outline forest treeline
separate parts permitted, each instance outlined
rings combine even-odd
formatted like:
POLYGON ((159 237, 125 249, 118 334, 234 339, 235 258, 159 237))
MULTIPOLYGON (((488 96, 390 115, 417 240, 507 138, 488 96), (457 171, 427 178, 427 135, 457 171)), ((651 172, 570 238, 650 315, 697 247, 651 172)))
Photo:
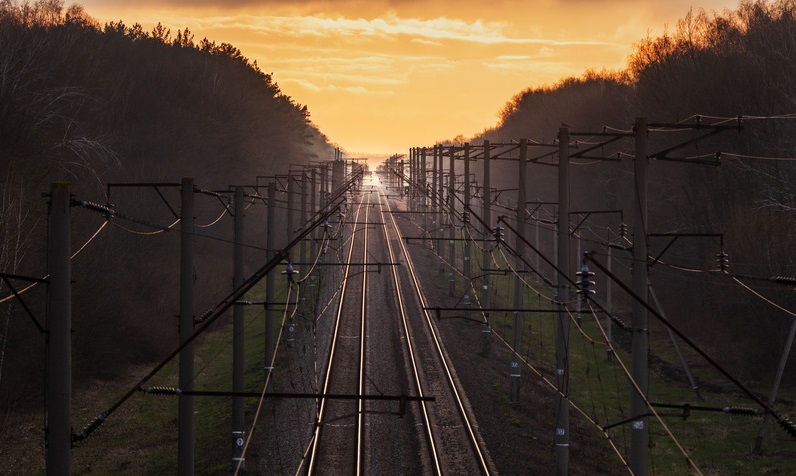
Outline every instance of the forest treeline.
MULTIPOLYGON (((285 171, 286 165, 328 156, 329 142, 309 120, 308 109, 283 94, 271 78, 232 45, 196 39, 188 29, 171 32, 159 24, 151 33, 119 21, 100 25, 78 6, 65 7, 57 0, 23 3, 1 0, 0 17, 0 271, 40 277, 46 269, 46 200, 40 196, 52 181, 72 181, 76 198, 105 197, 108 182, 176 182, 189 175, 208 188, 251 182, 253 176, 285 171)), ((553 139, 562 122, 575 131, 602 131, 604 125, 629 130, 636 116, 659 122, 673 122, 694 116, 745 117, 742 131, 729 131, 691 145, 682 155, 727 151, 757 157, 796 157, 796 122, 792 119, 754 120, 758 116, 778 116, 796 113, 796 0, 744 1, 732 12, 688 12, 672 31, 638 41, 624 71, 587 71, 583 76, 520 92, 505 105, 499 124, 470 140, 553 139)), ((768 276, 796 276, 792 239, 796 234, 796 167, 793 162, 724 158, 720 167, 653 161, 650 172, 650 233, 720 233, 734 273, 785 309, 796 309, 793 288, 767 282, 768 276)), ((109 378, 128 364, 159 357, 176 342, 179 239, 171 232, 145 238, 115 227, 98 235, 92 251, 74 261, 74 365, 77 379, 109 378)), ((770 379, 792 319, 715 270, 717 242, 697 239, 678 242, 654 268, 651 281, 671 318, 742 378, 770 379)), ((42 396, 44 340, 19 304, 12 300, 0 305, 0 401, 5 412, 42 396)), ((628 223, 632 208, 632 163, 628 161, 592 163, 573 166, 573 210, 622 210, 628 223)), ((196 241, 203 265, 197 266, 198 308, 207 308, 228 285, 228 249, 218 242, 196 241)), ((110 198, 124 202, 128 214, 166 225, 174 218, 154 190, 128 190, 110 198)), ((531 166, 531 200, 555 198, 556 174, 552 167, 531 166)), ((97 213, 74 213, 73 243, 83 243, 104 220, 97 213)), ((40 286, 24 295, 36 319, 45 320, 45 290, 40 286)), ((512 188, 516 179, 503 163, 504 175, 493 176, 496 187, 512 188)), ((604 297, 606 277, 597 277, 599 296, 604 297)), ((609 218, 595 217, 596 223, 618 228, 609 218)), ((621 275, 633 264, 620 255, 621 275)), ((652 149, 669 140, 653 134, 652 149)), ((651 240, 651 251, 660 250, 666 243, 651 240)), ((10 294, 7 285, 0 282, 0 297, 10 294)))
MULTIPOLYGON (((76 199, 115 203, 119 212, 162 227, 175 221, 169 209, 179 210, 178 190, 163 187, 164 201, 153 188, 118 189, 108 199, 106 183, 179 183, 182 177, 193 177, 198 187, 218 189, 255 183, 255 176, 286 172, 288 165, 332 156, 328 139, 311 123, 308 109, 283 93, 271 77, 230 44, 196 39, 187 28, 173 33, 159 24, 149 33, 138 24, 129 26, 120 21, 101 25, 78 6, 65 7, 60 0, 25 2, 2 0, 0 4, 0 271, 39 278, 46 273, 47 202, 43 195, 54 181, 70 181, 76 199)), ((176 344, 177 328, 173 316, 178 310, 179 233, 140 236, 158 228, 116 220, 93 241, 90 249, 73 261, 73 329, 75 377, 79 380, 110 377, 131 364, 161 357, 176 344)), ((31 320, 46 321, 46 290, 40 286, 23 295, 33 315, 32 319, 15 299, 0 305, 0 400, 4 413, 25 402, 41 401, 44 372, 44 341, 31 320)), ((229 247, 216 240, 197 240, 197 307, 209 307, 215 298, 230 292, 229 247)), ((105 220, 100 214, 84 209, 73 209, 73 247, 84 243, 105 220)), ((224 208, 213 198, 197 206, 197 224, 224 208)), ((12 293, 6 283, 0 281, 0 299, 12 293)), ((17 290, 29 283, 14 280, 17 290)), ((216 234, 225 239, 228 226, 216 234)), ((264 208, 252 205, 252 215, 264 208)))
MULTIPOLYGON (((524 137, 551 142, 563 123, 577 132, 630 131, 637 116, 659 123, 695 122, 698 114, 706 124, 728 119, 724 124, 735 125, 742 114, 742 131, 725 131, 671 154, 677 157, 698 157, 725 151, 755 157, 796 158, 796 8, 794 0, 743 1, 731 12, 688 12, 671 31, 637 41, 623 71, 590 71, 550 86, 526 89, 511 99, 501 112, 499 125, 469 140, 478 143, 485 138, 499 143, 524 137)), ((796 161, 745 159, 723 155, 719 166, 653 161, 650 168, 649 233, 723 233, 724 250, 729 256, 731 273, 780 306, 796 312, 794 287, 770 283, 769 276, 796 276, 793 238, 796 234, 796 161)), ((666 314, 740 377, 770 382, 783 349, 793 317, 756 296, 725 275, 709 271, 718 270, 716 255, 721 251, 718 237, 679 239, 652 269, 651 283, 664 304, 666 314)), ((572 210, 623 210, 625 222, 632 222, 633 187, 632 158, 616 162, 576 161, 573 167, 572 210)), ((556 200, 556 172, 553 167, 530 165, 530 200, 556 200)), ((597 248, 605 260, 605 249, 595 243, 610 236, 603 227, 612 227, 616 241, 619 217, 593 215, 590 222, 597 223, 596 235, 582 230, 585 250, 597 248)), ((693 132, 654 132, 649 135, 651 153, 695 136, 693 132)), ((515 165, 495 164, 504 171, 493 184, 499 188, 516 187, 515 165)), ((662 238, 650 238, 650 253, 656 256, 669 242, 662 238)), ((618 147, 606 146, 590 154, 615 158, 618 147)), ((615 253, 626 275, 632 263, 627 254, 615 253)), ((607 277, 598 277, 602 294, 604 299, 607 277)), ((633 154, 632 141, 627 140, 622 151, 633 154)), ((787 372, 794 375, 793 358, 787 372)), ((600 138, 572 137, 597 142, 600 138)), ((530 151, 531 157, 548 151, 530 151)), ((630 319, 626 307, 621 318, 630 319)))

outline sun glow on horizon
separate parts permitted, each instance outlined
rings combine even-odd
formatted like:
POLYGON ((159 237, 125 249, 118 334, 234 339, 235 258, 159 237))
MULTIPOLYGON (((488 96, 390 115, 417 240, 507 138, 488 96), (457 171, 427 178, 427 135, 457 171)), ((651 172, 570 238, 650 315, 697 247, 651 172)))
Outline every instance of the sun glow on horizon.
MULTIPOLYGON (((309 108, 312 121, 335 143, 347 150, 367 151, 371 154, 390 154, 456 137, 476 134, 497 124, 500 109, 516 94, 528 88, 552 84, 566 77, 582 75, 587 69, 623 69, 633 43, 689 12, 686 3, 655 1, 629 9, 626 1, 601 2, 582 0, 573 4, 550 0, 541 5, 528 5, 511 0, 477 1, 465 7, 452 2, 400 2, 393 0, 372 3, 344 2, 340 5, 307 1, 276 1, 266 6, 242 3, 226 6, 210 3, 187 6, 180 2, 151 5, 131 3, 116 4, 111 0, 92 0, 85 3, 86 11, 103 22, 123 20, 128 26, 138 22, 149 32, 159 21, 173 32, 189 27, 197 42, 203 38, 233 44, 274 78, 284 93, 309 108)), ((736 2, 715 0, 705 8, 734 7, 736 2)))

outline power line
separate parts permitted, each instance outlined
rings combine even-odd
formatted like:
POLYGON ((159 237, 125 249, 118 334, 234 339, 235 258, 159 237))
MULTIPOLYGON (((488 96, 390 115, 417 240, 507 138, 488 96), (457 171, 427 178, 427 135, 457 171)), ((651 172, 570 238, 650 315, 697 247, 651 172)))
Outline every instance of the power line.
MULTIPOLYGON (((43 277, 36 280, 26 287, 0 299, 0 304, 9 301, 14 298, 25 293, 40 283, 45 282, 49 279, 49 273, 43 277)), ((75 259, 100 233, 107 225, 109 221, 104 221, 86 242, 76 251, 71 255, 70 259, 75 259)))
POLYGON ((326 211, 316 222, 301 233, 262 267, 245 281, 243 285, 235 290, 217 305, 215 309, 199 327, 192 334, 157 365, 134 386, 111 406, 97 417, 81 431, 73 436, 73 441, 77 442, 87 438, 116 410, 125 402, 145 383, 150 379, 208 328, 217 319, 249 290, 282 261, 288 256, 290 250, 315 228, 314 227, 319 225, 322 219, 328 218, 342 201, 341 197, 347 189, 343 188, 329 203, 326 207, 326 211))
POLYGON ((633 299, 646 308, 646 310, 684 341, 714 368, 727 378, 768 413, 772 415, 788 433, 796 437, 796 427, 785 417, 779 414, 769 405, 761 399, 711 357, 700 347, 662 315, 644 299, 639 296, 622 281, 605 268, 600 262, 596 260, 589 253, 585 253, 585 259, 594 264, 611 279, 630 295, 633 299))

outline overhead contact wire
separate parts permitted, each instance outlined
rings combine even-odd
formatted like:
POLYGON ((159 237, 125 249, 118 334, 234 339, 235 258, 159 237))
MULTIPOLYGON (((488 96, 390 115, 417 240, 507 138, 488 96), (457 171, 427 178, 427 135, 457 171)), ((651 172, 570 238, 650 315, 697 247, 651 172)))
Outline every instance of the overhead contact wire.
MULTIPOLYGON (((92 235, 81 247, 70 256, 70 260, 75 258, 94 240, 107 225, 109 222, 108 220, 104 221, 92 235)), ((13 294, 0 298, 0 304, 9 301, 13 299, 18 295, 21 295, 36 286, 39 282, 34 282, 16 292, 16 294, 13 294)), ((48 279, 50 275, 46 274, 41 280, 44 281, 48 279)))

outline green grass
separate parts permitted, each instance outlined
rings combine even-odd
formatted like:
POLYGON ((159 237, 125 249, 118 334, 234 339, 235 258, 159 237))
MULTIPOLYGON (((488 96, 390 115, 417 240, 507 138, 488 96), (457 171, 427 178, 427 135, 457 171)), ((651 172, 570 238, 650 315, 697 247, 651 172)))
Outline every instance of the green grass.
MULTIPOLYGON (((677 441, 697 467, 705 474, 760 474, 765 467, 786 474, 796 473, 796 460, 772 454, 763 458, 751 458, 750 454, 761 418, 717 412, 694 411, 685 419, 681 410, 658 408, 661 421, 649 416, 651 446, 649 452, 651 467, 661 474, 688 474, 691 470, 685 455, 677 446, 677 441)), ((616 359, 607 361, 602 336, 595 323, 584 318, 583 335, 573 326, 571 330, 570 349, 570 398, 603 427, 631 417, 630 408, 631 384, 616 359)), ((696 369, 698 381, 722 382, 711 391, 703 390, 704 402, 697 399, 686 378, 671 378, 651 369, 649 381, 649 399, 653 402, 676 404, 687 403, 709 407, 739 406, 754 407, 756 406, 729 382, 719 380, 713 371, 704 367, 696 369)), ((784 449, 786 455, 793 456, 796 443, 774 425, 770 424, 765 441, 766 447, 784 449)), ((554 340, 554 331, 552 318, 546 324, 543 320, 531 334, 530 339, 554 340)), ((608 431, 620 448, 628 447, 628 429, 620 426, 608 431)), ((667 335, 652 335, 651 344, 654 349, 672 347, 667 335)), ((680 369, 680 362, 669 354, 657 355, 670 367, 680 369)), ((618 348, 615 355, 630 369, 632 357, 618 348)), ((793 394, 793 388, 782 390, 787 394, 793 394)), ((692 356, 689 361, 698 361, 692 356)), ((762 387, 757 391, 766 392, 762 387)))
MULTIPOLYGON (((112 414, 90 437, 76 445, 72 451, 72 466, 74 474, 174 474, 177 467, 178 397, 135 393, 112 414)), ((231 399, 227 397, 194 397, 195 423, 195 466, 197 474, 216 474, 231 468, 232 449, 231 426, 231 399)), ((195 347, 195 390, 232 390, 232 339, 231 310, 228 316, 221 317, 216 329, 206 333, 197 339, 195 347)), ((8 439, 2 450, 4 457, 0 459, 0 474, 43 474, 47 463, 40 430, 44 417, 38 412, 15 416, 14 432, 30 433, 30 437, 8 439)), ((153 364, 136 367, 117 381, 94 381, 73 390, 73 424, 76 432, 124 395, 132 385, 150 371, 153 364)), ((261 306, 246 307, 245 317, 246 391, 261 391, 263 380, 264 311, 261 306)), ((160 386, 178 387, 178 357, 147 382, 144 387, 160 386)), ((250 421, 258 399, 252 398, 246 400, 247 417, 250 421)), ((262 291, 259 286, 250 292, 249 298, 261 301, 262 291)), ((251 447, 246 459, 256 465, 256 451, 251 447)), ((277 300, 285 298, 285 285, 279 282, 282 289, 277 292, 277 300)), ((278 315, 276 326, 282 321, 278 315)))
MULTIPOLYGON (((796 442, 776 422, 770 421, 763 441, 763 456, 753 456, 751 452, 761 421, 761 417, 728 414, 721 412, 694 411, 685 419, 681 410, 659 408, 662 422, 649 416, 650 434, 649 465, 651 474, 698 474, 679 447, 678 442, 690 459, 703 474, 718 475, 775 474, 796 474, 796 442)), ((608 361, 603 336, 593 318, 587 313, 583 313, 582 334, 575 325, 570 325, 570 399, 602 427, 630 418, 631 385, 617 358, 630 370, 632 366, 630 355, 617 346, 615 359, 608 361)), ((733 406, 757 408, 756 404, 694 352, 681 344, 696 379, 705 386, 700 391, 705 400, 698 400, 691 388, 667 333, 651 322, 650 344, 654 354, 670 370, 663 374, 653 365, 649 380, 649 400, 654 402, 680 405, 686 403, 715 408, 733 406)), ((521 354, 541 373, 554 383, 556 328, 557 313, 533 313, 524 315, 521 354)), ((491 279, 491 307, 513 308, 514 276, 493 275, 491 279)), ((491 328, 510 343, 513 336, 513 316, 511 312, 501 312, 490 315, 491 328)), ((623 424, 607 431, 625 458, 629 457, 629 428, 623 424)), ((523 308, 553 308, 549 301, 526 289, 523 293, 523 308)), ((596 440, 604 443, 608 455, 613 454, 599 429, 582 419, 577 411, 572 410, 573 424, 584 426, 592 431, 596 440)), ((788 402, 796 399, 796 388, 786 382, 780 390, 780 398, 788 402)), ((473 274, 481 274, 481 252, 474 247, 471 259, 473 274)), ((758 395, 769 395, 770 380, 752 387, 758 395)), ((457 294, 463 293, 467 282, 455 272, 457 294)), ((457 256, 461 256, 463 246, 457 241, 457 256)), ((613 332, 616 337, 624 332, 614 326, 613 332)), ((525 280, 534 284, 534 276, 527 276, 525 280)), ((548 289, 544 284, 539 284, 538 289, 548 289)), ((529 375, 531 370, 525 369, 522 374, 529 375)), ((509 414, 512 425, 517 420, 509 414)))
MULTIPOLYGON (((135 394, 123 405, 89 438, 73 448, 73 471, 80 474, 174 474, 177 462, 177 398, 135 394)), ((713 475, 796 474, 796 443, 774 422, 770 423, 765 437, 762 457, 751 457, 750 452, 760 424, 760 417, 694 411, 685 420, 679 410, 660 409, 663 421, 703 473, 713 475)), ((630 383, 616 360, 608 361, 601 335, 595 323, 584 316, 583 335, 572 325, 570 345, 570 395, 572 400, 600 425, 605 426, 629 418, 630 383)), ((196 421, 196 474, 212 474, 229 469, 232 448, 230 415, 231 403, 229 398, 197 397, 195 401, 196 421)), ((697 380, 708 383, 702 390, 705 400, 698 401, 684 378, 667 376, 652 369, 649 393, 651 401, 678 404, 687 403, 712 407, 755 405, 691 352, 684 348, 697 380)), ((196 348, 196 389, 215 390, 231 389, 231 318, 223 317, 224 325, 199 339, 196 348)), ((44 457, 41 442, 42 415, 30 415, 29 422, 19 426, 20 437, 4 445, 0 468, 1 474, 40 474, 44 472, 44 457)), ((536 368, 552 381, 555 362, 556 313, 537 313, 525 315, 521 353, 536 368)), ((94 382, 74 393, 73 420, 77 431, 114 402, 152 366, 141 366, 118 382, 94 382)), ((688 474, 693 473, 682 453, 657 420, 650 418, 650 474, 688 474)), ((253 306, 246 311, 246 390, 257 391, 262 387, 263 347, 264 336, 262 308, 253 306)), ((510 308, 513 304, 514 277, 497 275, 491 278, 491 306, 510 308)), ((672 368, 679 369, 680 365, 665 332, 653 328, 650 341, 654 354, 672 368)), ((513 317, 511 312, 491 314, 492 328, 511 342, 513 317)), ((176 359, 146 385, 177 386, 177 363, 176 359)), ((620 425, 608 432, 625 457, 629 449, 628 428, 620 425)), ((607 458, 612 454, 599 430, 572 411, 573 425, 581 425, 593 432, 594 440, 605 447, 607 458)), ((523 300, 525 307, 540 308, 551 305, 526 289, 523 300)), ((779 393, 786 402, 796 400, 796 388, 785 384, 779 393)), ((480 250, 474 249, 472 267, 474 275, 480 272, 480 250)), ((752 388, 760 395, 767 395, 771 383, 765 382, 752 388)), ((630 367, 630 356, 617 347, 617 357, 630 367)), ((251 418, 257 399, 247 399, 247 419, 251 418)), ((456 292, 464 291, 465 280, 456 274, 456 292)), ((522 425, 505 401, 511 424, 522 425)), ((258 454, 249 451, 247 465, 255 465, 258 454)), ((491 391, 502 393, 501 383, 493 382, 491 391)), ((263 294, 259 288, 252 291, 252 300, 263 294)), ((437 275, 436 263, 426 268, 437 275)), ((283 287, 277 299, 285 299, 284 282, 283 287)))
MULTIPOLYGON (((128 473, 169 474, 176 470, 178 425, 177 419, 178 397, 142 395, 133 396, 122 416, 113 415, 105 425, 127 427, 127 432, 120 434, 116 431, 110 440, 102 438, 102 430, 80 445, 93 448, 92 454, 105 450, 119 453, 117 457, 98 462, 90 466, 79 448, 73 451, 74 465, 78 472, 96 471, 102 474, 128 473)), ((195 466, 198 474, 214 474, 230 467, 232 447, 231 432, 231 399, 227 397, 194 397, 195 425, 195 466)), ((198 390, 231 390, 232 349, 231 344, 231 325, 227 325, 202 338, 196 348, 195 361, 196 377, 194 388, 198 390)), ((246 312, 246 390, 258 390, 262 382, 263 343, 262 312, 246 312)), ((166 367, 150 385, 177 386, 177 362, 166 367)), ((247 406, 251 407, 255 403, 248 399, 247 406)))

